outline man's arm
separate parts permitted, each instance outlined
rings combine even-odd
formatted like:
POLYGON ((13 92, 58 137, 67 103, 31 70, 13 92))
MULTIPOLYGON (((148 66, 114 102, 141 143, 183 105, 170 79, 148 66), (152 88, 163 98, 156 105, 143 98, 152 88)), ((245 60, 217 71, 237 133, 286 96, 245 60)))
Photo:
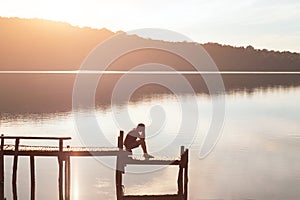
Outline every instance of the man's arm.
POLYGON ((140 137, 141 139, 145 140, 145 129, 141 132, 140 137))

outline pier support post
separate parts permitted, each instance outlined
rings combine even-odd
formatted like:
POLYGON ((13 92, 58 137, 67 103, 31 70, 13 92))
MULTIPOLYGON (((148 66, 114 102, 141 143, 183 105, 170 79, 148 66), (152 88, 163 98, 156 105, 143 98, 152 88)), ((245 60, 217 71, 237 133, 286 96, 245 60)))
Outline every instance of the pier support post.
POLYGON ((14 200, 17 200, 17 173, 18 161, 18 157, 19 141, 21 139, 17 138, 16 137, 15 144, 15 148, 13 164, 13 168, 12 181, 13 197, 14 200))
POLYGON ((0 160, 0 200, 4 200, 4 151, 3 153, 4 149, 4 140, 3 136, 4 136, 2 133, 1 137, 2 135, 1 141, 1 145, 0 160))
POLYGON ((35 200, 35 163, 34 156, 30 156, 30 164, 31 180, 31 200, 35 200))
POLYGON ((178 195, 182 197, 184 192, 183 185, 183 174, 184 166, 182 162, 183 162, 183 161, 182 157, 183 159, 184 150, 184 146, 181 146, 180 151, 180 156, 181 158, 179 167, 178 178, 177 182, 178 186, 178 195))
POLYGON ((183 159, 184 161, 184 166, 185 164, 184 169, 185 167, 184 174, 184 200, 187 200, 188 198, 188 154, 189 150, 187 148, 184 153, 183 159))
POLYGON ((59 151, 58 156, 59 172, 58 177, 59 193, 59 200, 63 200, 63 154, 62 156, 63 150, 63 141, 61 138, 59 141, 59 151))
POLYGON ((118 144, 119 152, 117 156, 116 173, 116 188, 117 200, 122 200, 123 198, 122 180, 122 173, 124 172, 124 168, 122 171, 123 165, 121 151, 123 151, 123 142, 124 132, 122 131, 120 131, 120 134, 118 138, 118 144))
POLYGON ((70 156, 66 156, 65 161, 65 200, 70 200, 70 185, 71 181, 70 176, 70 156))
POLYGON ((118 138, 118 146, 119 150, 123 150, 123 145, 124 131, 122 131, 121 129, 120 134, 118 138))

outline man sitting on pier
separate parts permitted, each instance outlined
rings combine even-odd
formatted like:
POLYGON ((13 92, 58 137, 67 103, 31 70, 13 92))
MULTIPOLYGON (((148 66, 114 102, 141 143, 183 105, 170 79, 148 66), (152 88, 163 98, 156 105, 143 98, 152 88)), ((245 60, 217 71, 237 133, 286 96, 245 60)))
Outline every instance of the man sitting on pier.
POLYGON ((132 129, 126 136, 124 143, 124 145, 126 149, 126 151, 131 152, 133 151, 131 150, 138 147, 141 145, 144 155, 144 156, 146 159, 153 158, 153 156, 149 154, 148 154, 146 146, 145 137, 145 126, 143 123, 139 123, 136 128, 132 129))

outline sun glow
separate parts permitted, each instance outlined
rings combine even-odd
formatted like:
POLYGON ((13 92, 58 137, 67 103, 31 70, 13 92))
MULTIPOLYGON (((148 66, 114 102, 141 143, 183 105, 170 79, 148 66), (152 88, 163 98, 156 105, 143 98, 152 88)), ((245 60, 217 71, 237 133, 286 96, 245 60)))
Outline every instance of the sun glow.
POLYGON ((76 26, 90 26, 85 22, 90 21, 86 18, 89 16, 88 9, 85 9, 85 2, 81 1, 75 1, 77 0, 71 1, 67 0, 65 1, 55 0, 47 1, 49 0, 41 1, 29 0, 31 1, 20 1, 16 3, 13 9, 8 5, 4 5, 7 3, 1 3, 1 7, 7 7, 7 10, 1 10, 2 13, 1 16, 13 17, 28 18, 37 18, 51 20, 55 21, 66 22, 76 26))
POLYGON ((57 21, 61 21, 70 23, 74 25, 79 25, 78 22, 82 21, 82 12, 81 3, 77 1, 64 1, 54 0, 52 1, 42 1, 42 3, 39 3, 38 8, 40 9, 36 12, 42 11, 41 16, 46 19, 57 21))
POLYGON ((121 1, 115 1, 85 0, 66 0, 62 1, 58 0, 46 0, 40 1, 36 0, 20 1, 14 0, 3 2, 0 0, 0 17, 14 17, 30 19, 35 18, 70 23, 72 26, 98 28, 96 29, 106 28, 112 31, 127 30, 138 27, 138 25, 132 19, 123 20, 127 17, 130 9, 136 10, 139 8, 131 8, 129 3, 121 1), (129 23, 132 26, 128 26, 129 23))

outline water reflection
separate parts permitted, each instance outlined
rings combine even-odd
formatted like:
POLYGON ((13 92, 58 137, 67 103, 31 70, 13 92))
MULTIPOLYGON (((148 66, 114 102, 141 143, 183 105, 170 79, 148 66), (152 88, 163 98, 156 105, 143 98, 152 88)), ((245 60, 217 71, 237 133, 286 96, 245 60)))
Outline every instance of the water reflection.
MULTIPOLYGON (((72 107, 72 95, 74 82, 76 78, 76 74, 66 74, 63 73, 59 74, 0 74, 0 96, 1 100, 0 105, 1 114, 6 113, 22 114, 31 113, 44 113, 67 112, 71 111, 72 107)), ((258 88, 268 89, 268 88, 300 86, 300 73, 293 74, 244 74, 240 75, 232 74, 221 74, 225 85, 226 92, 230 93, 238 91, 243 91, 249 93, 258 88)), ((96 106, 109 109, 111 102, 112 93, 117 82, 122 76, 122 74, 104 74, 99 82, 95 96, 96 106)), ((145 96, 162 95, 171 93, 170 89, 153 84, 149 84, 142 87, 135 91, 132 97, 132 101, 139 101, 144 100, 145 96)), ((187 79, 196 93, 204 94, 208 94, 207 86, 200 74, 182 74, 181 76, 187 79)), ((181 91, 181 94, 187 95, 191 92, 184 91, 179 84, 175 86, 181 91)), ((143 75, 151 80, 158 76, 157 74, 150 74, 148 75, 143 75)), ((129 74, 128 77, 136 78, 142 76, 138 74, 129 74)), ((124 103, 124 99, 118 99, 116 103, 120 104, 124 103)), ((165 75, 167 79, 175 75, 165 75)), ((214 75, 208 74, 202 75, 208 77, 214 75)), ((221 91, 215 91, 216 94, 221 91)))
MULTIPOLYGON (((199 129, 190 147, 191 151, 189 199, 298 199, 300 195, 299 189, 300 183, 300 105, 300 87, 279 87, 266 89, 255 89, 251 93, 242 91, 227 93, 226 98, 226 119, 222 137, 211 155, 203 160, 199 159, 199 150, 205 134, 209 127, 211 116, 211 102, 207 95, 199 94, 197 100, 200 112, 199 121, 199 129)), ((174 96, 170 95, 151 97, 144 101, 133 101, 128 105, 122 105, 118 107, 120 113, 124 109, 128 109, 133 121, 151 122, 151 107, 158 105, 166 109, 166 122, 162 130, 157 127, 149 128, 149 151, 156 155, 160 155, 158 149, 165 147, 165 155, 178 155, 179 146, 183 144, 188 146, 190 141, 186 141, 183 134, 181 142, 173 146, 168 146, 169 141, 179 136, 176 125, 180 122, 179 111, 174 96)), ((68 144, 74 146, 82 145, 71 112, 66 113, 46 114, 1 115, 0 133, 15 135, 70 136, 74 139, 68 144)), ((114 176, 114 170, 102 162, 115 164, 115 160, 110 158, 104 158, 103 162, 96 159, 82 158, 72 158, 72 199, 115 199, 114 176)), ((172 193, 176 191, 177 168, 169 167, 153 172, 143 173, 132 173, 141 170, 136 167, 128 168, 129 173, 124 176, 125 192, 131 194, 145 194, 172 193)), ((38 158, 36 164, 37 186, 36 190, 38 199, 52 200, 57 198, 57 159, 38 158)), ((118 132, 121 127, 116 126, 112 110, 98 108, 96 112, 97 120, 111 145, 115 146, 118 132)), ((29 199, 29 160, 21 157, 18 185, 20 199, 29 199)), ((7 198, 11 200, 11 186, 12 158, 6 158, 5 175, 5 191, 7 198)), ((125 131, 129 131, 132 127, 122 127, 125 131)), ((185 104, 190 102, 187 95, 185 104)), ((136 150, 134 154, 139 154, 141 150, 136 150)))

